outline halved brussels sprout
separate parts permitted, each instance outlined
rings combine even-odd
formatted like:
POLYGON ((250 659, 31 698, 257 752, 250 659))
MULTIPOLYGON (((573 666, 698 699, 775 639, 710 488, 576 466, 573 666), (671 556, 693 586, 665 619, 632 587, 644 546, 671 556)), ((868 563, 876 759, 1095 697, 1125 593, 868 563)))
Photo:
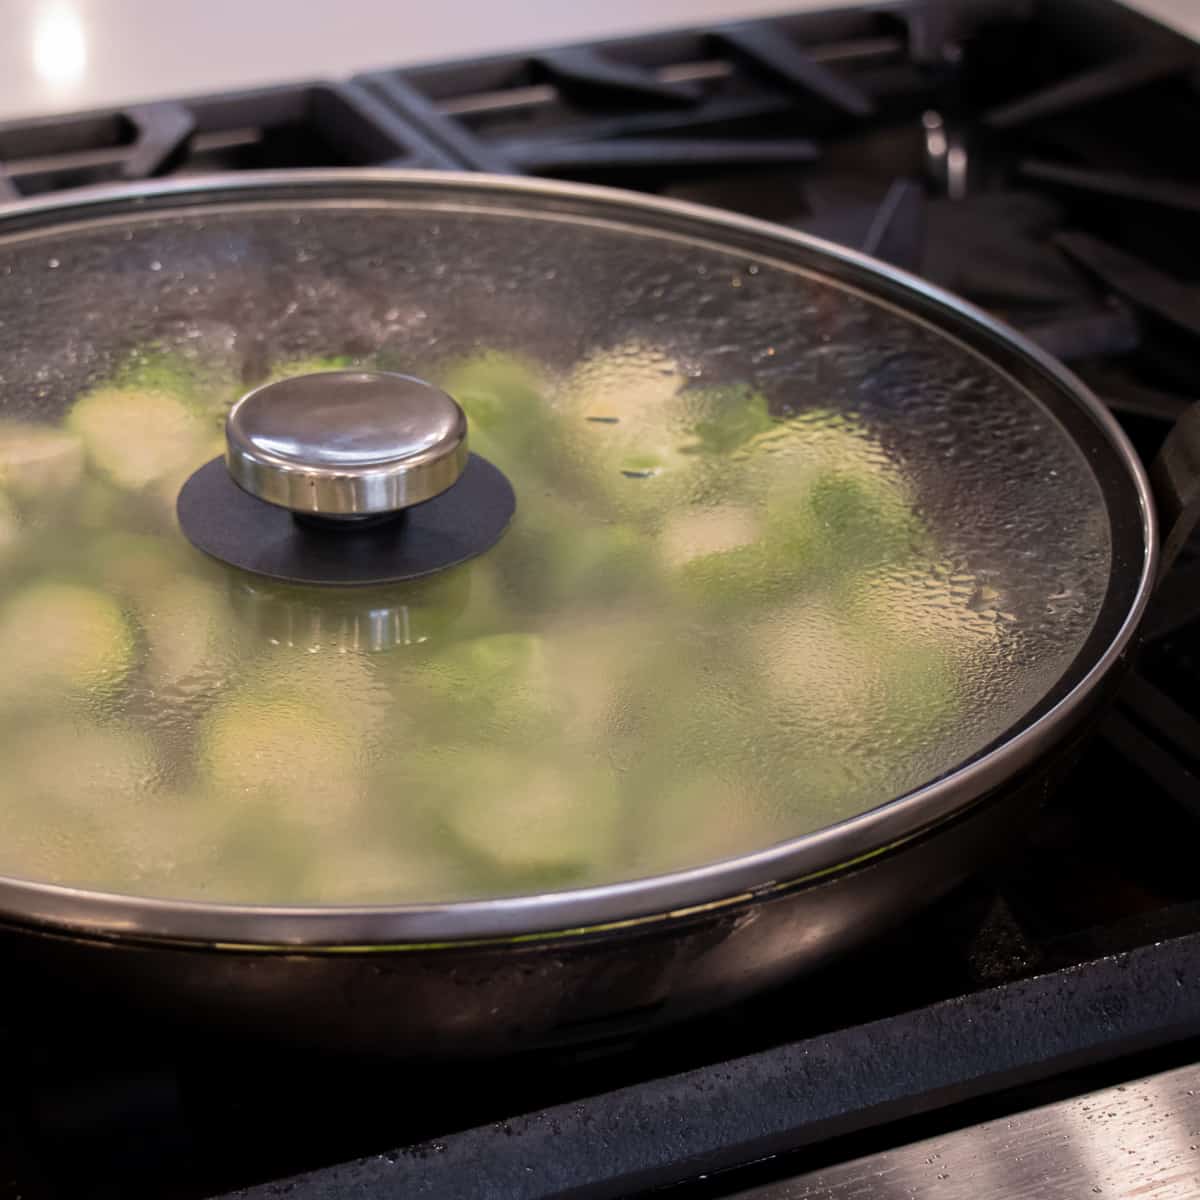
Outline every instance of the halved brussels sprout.
POLYGON ((122 841, 137 825, 160 782, 162 767, 149 738, 125 727, 67 718, 11 730, 0 780, 0 815, 4 831, 0 841, 0 871, 75 886, 126 887, 132 874, 144 866, 136 851, 127 853, 122 841))
POLYGON ((0 693, 6 700, 25 699, 45 688, 87 693, 118 684, 132 666, 135 644, 130 626, 117 602, 102 592, 72 583, 43 582, 30 585, 11 595, 0 609, 0 693))
POLYGON ((500 469, 513 474, 518 486, 529 486, 530 480, 553 474, 558 456, 553 453, 557 418, 547 402, 549 384, 535 364, 519 357, 498 352, 485 352, 473 357, 443 365, 433 372, 433 380, 462 407, 468 418, 468 448, 496 464, 500 469))
POLYGON ((547 762, 543 755, 526 755, 505 750, 464 746, 447 756, 439 771, 445 824, 464 850, 503 874, 549 883, 583 878, 602 869, 618 838, 620 806, 610 775, 577 762, 560 766, 547 762))
POLYGON ((287 824, 316 829, 337 828, 361 802, 365 791, 367 761, 364 735, 350 720, 342 721, 330 716, 331 697, 318 702, 306 695, 279 694, 269 697, 258 691, 247 694, 233 693, 212 711, 202 727, 198 749, 200 779, 227 810, 245 806, 277 816, 287 824))
POLYGON ((711 455, 729 455, 779 427, 779 422, 771 416, 765 395, 745 384, 710 387, 686 387, 679 396, 686 406, 685 426, 693 438, 687 448, 693 452, 711 455))
POLYGON ((233 646, 229 633, 229 612, 223 596, 215 585, 186 575, 178 575, 144 595, 138 613, 148 643, 146 667, 152 687, 172 693, 183 683, 212 677, 222 666, 231 662, 233 646))
POLYGON ((517 612, 539 613, 567 608, 581 610, 610 603, 633 588, 644 592, 654 578, 653 551, 645 536, 631 525, 622 523, 600 524, 545 496, 519 509, 494 564, 506 597, 517 612))
POLYGON ((85 560, 90 576, 103 588, 114 592, 125 600, 139 601, 150 597, 179 573, 182 567, 183 558, 176 543, 160 535, 135 533, 118 530, 95 538, 88 544, 85 560))
POLYGON ((198 454, 214 440, 210 422, 176 393, 162 390, 105 386, 86 394, 78 400, 67 417, 68 429, 82 440, 94 467, 120 487, 136 490, 197 463, 198 454))
POLYGON ((13 504, 4 494, 0 492, 0 563, 10 557, 17 547, 22 535, 20 520, 13 504))
POLYGON ((143 802, 161 778, 161 765, 151 741, 144 734, 118 726, 102 725, 87 720, 65 720, 23 731, 6 756, 7 765, 28 795, 95 812, 103 820, 121 820, 143 802))
POLYGON ((48 426, 12 421, 0 421, 0 485, 11 497, 23 502, 37 503, 74 488, 81 479, 84 460, 83 446, 77 434, 48 426))

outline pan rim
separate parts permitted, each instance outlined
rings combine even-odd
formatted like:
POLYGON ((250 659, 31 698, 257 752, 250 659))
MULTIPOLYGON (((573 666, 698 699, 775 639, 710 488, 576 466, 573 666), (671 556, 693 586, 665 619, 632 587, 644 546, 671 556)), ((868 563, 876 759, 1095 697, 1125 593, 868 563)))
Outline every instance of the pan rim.
POLYGON ((1144 616, 1157 570, 1158 536, 1152 493, 1144 466, 1114 418, 1080 380, 1036 345, 981 310, 920 278, 856 252, 780 226, 704 206, 590 185, 471 173, 356 168, 263 171, 84 189, 75 193, 0 205, 0 241, 76 217, 89 223, 109 209, 117 216, 168 214, 179 203, 250 202, 276 192, 345 195, 374 192, 480 194, 607 210, 625 218, 684 226, 730 245, 730 237, 784 257, 817 259, 808 269, 828 275, 844 271, 852 287, 867 279, 884 290, 870 293, 887 304, 889 291, 908 296, 942 319, 936 326, 949 337, 968 330, 1013 354, 1089 421, 1119 462, 1136 497, 1142 551, 1136 586, 1112 637, 1060 699, 989 749, 925 785, 860 814, 745 855, 651 877, 564 891, 422 905, 266 906, 149 898, 0 876, 0 918, 82 935, 230 947, 346 950, 503 940, 580 932, 662 918, 732 902, 840 869, 950 819, 1028 767, 1081 721, 1097 688, 1126 650, 1144 616))

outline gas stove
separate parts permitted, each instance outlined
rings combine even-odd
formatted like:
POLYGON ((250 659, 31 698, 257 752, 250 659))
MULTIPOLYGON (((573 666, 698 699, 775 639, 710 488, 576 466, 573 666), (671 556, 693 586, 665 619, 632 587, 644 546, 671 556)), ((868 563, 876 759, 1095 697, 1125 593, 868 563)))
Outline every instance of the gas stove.
MULTIPOLYGON (((660 1191, 683 1197, 1103 1196, 1138 1192, 1154 1199, 1200 1195, 1200 883, 1194 852, 1200 821, 1200 545, 1187 548, 1156 596, 1143 646, 1120 700, 1012 856, 864 954, 712 1017, 645 1038, 608 1021, 585 1049, 504 1062, 433 1065, 317 1058, 149 1021, 52 987, 0 1000, 7 1083, 0 1093, 0 1196, 43 1198, 274 1196, 618 1197, 660 1191)), ((855 247, 933 280, 1001 316, 1070 364, 1110 406, 1147 460, 1196 394, 1200 331, 1200 47, 1106 0, 901 1, 292 85, 0 126, 0 194, 10 200, 108 182, 246 168, 363 165, 527 173, 615 185, 736 209, 855 247)))

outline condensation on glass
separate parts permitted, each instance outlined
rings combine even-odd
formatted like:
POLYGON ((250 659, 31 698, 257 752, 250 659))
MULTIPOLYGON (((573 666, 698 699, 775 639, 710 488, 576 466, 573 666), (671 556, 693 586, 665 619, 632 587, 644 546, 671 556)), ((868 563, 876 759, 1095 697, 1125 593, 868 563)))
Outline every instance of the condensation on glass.
POLYGON ((1110 573, 1110 525, 1096 479, 1066 433, 1030 395, 971 351, 906 315, 818 277, 709 244, 546 212, 506 212, 480 205, 299 204, 151 213, 0 245, 0 873, 156 897, 280 904, 436 901, 577 887, 662 873, 766 847, 876 806, 952 770, 1017 725, 1063 675, 1093 627, 1110 573), (471 447, 507 472, 519 495, 515 525, 486 557, 424 582, 370 592, 290 588, 232 571, 192 550, 174 524, 174 498, 187 474, 221 451, 223 416, 241 392, 269 378, 350 364, 407 372, 445 387, 468 412, 471 447))

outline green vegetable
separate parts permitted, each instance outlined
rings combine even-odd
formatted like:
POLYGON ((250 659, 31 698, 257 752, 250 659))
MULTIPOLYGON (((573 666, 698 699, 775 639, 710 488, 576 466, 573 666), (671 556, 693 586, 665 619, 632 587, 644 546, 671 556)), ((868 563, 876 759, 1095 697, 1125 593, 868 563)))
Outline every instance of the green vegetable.
POLYGON ((778 423, 770 414, 765 396, 744 384, 712 388, 688 388, 681 395, 687 406, 686 425, 695 440, 687 447, 695 452, 713 455, 728 455, 742 448, 755 439, 778 428, 778 423))
POLYGON ((508 601, 520 612, 538 613, 566 609, 586 609, 607 604, 635 589, 642 592, 652 583, 654 572, 653 552, 645 537, 629 524, 602 524, 549 499, 540 499, 519 510, 495 563, 508 601))
POLYGON ((129 814, 154 787, 161 773, 152 742, 144 735, 121 727, 103 726, 84 721, 65 721, 24 731, 10 752, 10 767, 31 799, 59 802, 77 809, 93 811, 102 821, 115 820, 119 811, 129 814))
MULTIPOLYGON (((519 496, 514 526, 489 554, 428 580, 364 590, 293 587, 231 572, 192 549, 172 523, 177 491, 194 469, 221 451, 218 423, 242 373, 232 346, 216 327, 219 365, 207 376, 185 350, 151 348, 76 402, 64 430, 0 424, 0 560, 0 707, 11 736, 0 784, 0 867, 72 882, 214 901, 344 903, 439 900, 596 883, 737 855, 854 813, 933 776, 961 744, 965 756, 991 736, 979 681, 1008 650, 1022 651, 1000 591, 963 564, 940 562, 922 521, 914 486, 863 422, 830 409, 773 417, 762 392, 698 379, 659 349, 633 343, 596 353, 565 378, 515 356, 485 351, 446 365, 438 380, 468 409, 471 445, 509 472, 519 496), (33 500, 59 495, 52 525, 33 500)), ((348 358, 281 362, 272 377, 354 366, 348 358)))
POLYGON ((141 515, 136 505, 135 498, 122 488, 114 486, 109 480, 88 475, 71 502, 77 505, 76 517, 81 528, 106 532, 124 525, 138 523, 141 515))
POLYGON ((449 731, 469 729, 479 742, 514 743, 555 738, 560 724, 554 684, 549 674, 542 636, 536 634, 504 633, 461 640, 433 654, 413 659, 396 684, 400 704, 436 743, 449 731))
POLYGON ((0 872, 76 886, 127 887, 132 873, 147 867, 143 846, 136 835, 161 774, 161 763, 148 737, 120 726, 100 725, 88 721, 64 719, 56 722, 16 728, 7 740, 3 773, 0 777, 0 811, 3 815, 4 835, 0 840, 0 872))
POLYGON ((291 824, 314 829, 336 829, 361 802, 367 781, 364 736, 351 720, 340 720, 330 714, 329 703, 283 693, 266 698, 253 694, 231 696, 214 709, 202 728, 198 753, 202 780, 212 796, 230 807, 248 806, 291 824))
POLYGON ((304 882, 299 885, 302 899, 307 895, 312 903, 331 904, 408 903, 431 902, 446 898, 469 881, 460 855, 452 853, 444 846, 437 846, 429 832, 408 830, 406 839, 398 834, 396 842, 383 845, 364 829, 354 841, 343 836, 333 843, 324 843, 304 873, 304 882))
POLYGON ((758 545, 762 534, 762 515, 753 506, 728 504, 683 508, 665 517, 659 541, 663 558, 669 567, 678 568, 712 559, 719 564, 721 556, 758 545))
POLYGON ((706 608, 721 611, 774 602, 798 593, 837 596, 871 573, 909 562, 924 552, 927 536, 908 489, 864 428, 842 414, 815 410, 785 422, 772 422, 770 452, 759 455, 756 470, 746 472, 750 493, 738 503, 715 507, 708 503, 690 510, 678 504, 664 524, 660 540, 664 556, 684 592, 706 608))
POLYGON ((542 754, 531 755, 463 746, 445 757, 438 775, 444 792, 444 819, 450 832, 465 850, 504 875, 549 884, 582 879, 602 868, 614 849, 619 831, 620 806, 610 776, 579 763, 561 767, 547 762, 542 754))
POLYGON ((228 612, 224 597, 212 584, 180 574, 144 596, 139 616, 148 641, 147 668, 151 686, 173 694, 183 684, 213 677, 231 660, 228 612))
POLYGON ((546 416, 545 383, 537 367, 529 360, 496 352, 486 352, 475 357, 444 367, 438 374, 439 383, 464 409, 472 425, 495 434, 502 434, 516 426, 534 427, 546 416))
POLYGON ((30 585, 10 596, 0 609, 0 662, 5 665, 0 677, 0 695, 10 703, 47 689, 87 693, 119 683, 133 663, 134 641, 131 629, 116 601, 101 592, 75 584, 44 582, 30 585))
POLYGON ((73 433, 46 426, 10 421, 0 421, 0 484, 11 497, 23 502, 36 503, 74 488, 81 478, 84 460, 83 449, 78 437, 73 433))
POLYGON ((187 456, 182 456, 172 469, 159 477, 150 485, 148 490, 153 510, 157 513, 159 526, 173 532, 178 531, 177 502, 179 493, 186 482, 200 467, 217 457, 223 457, 225 449, 224 437, 198 442, 187 456))
MULTIPOLYGON (((812 482, 807 498, 817 536, 813 550, 831 572, 866 571, 910 558, 919 546, 923 537, 923 528, 908 499, 896 485, 882 475, 836 469, 822 474, 812 482)), ((768 537, 773 532, 769 524, 768 537)))
POLYGON ((699 771, 678 770, 666 773, 646 791, 654 800, 637 807, 630 815, 637 828, 637 842, 647 849, 646 871, 685 869, 699 862, 718 860, 759 848, 763 815, 757 811, 755 790, 708 767, 699 771))
POLYGON ((381 734, 397 739, 405 734, 403 714, 397 711, 391 695, 374 668, 375 660, 361 653, 299 655, 282 649, 272 651, 255 660, 240 693, 245 699, 270 705, 279 700, 298 698, 332 725, 351 729, 365 753, 370 740, 381 734))
POLYGON ((153 390, 128 390, 117 387, 105 387, 84 395, 76 402, 67 419, 68 428, 83 441, 92 464, 116 484, 127 489, 139 489, 152 482, 195 465, 203 447, 213 439, 207 420, 172 392, 153 390))
POLYGON ((128 601, 148 602, 180 572, 184 560, 178 545, 163 536, 131 533, 118 530, 92 539, 87 548, 85 560, 90 574, 105 591, 112 591, 128 601))
POLYGON ((0 564, 12 555, 21 539, 21 524, 15 508, 12 503, 4 494, 0 492, 0 564))
POLYGON ((232 326, 217 322, 200 322, 189 326, 187 337, 169 344, 153 344, 140 348, 128 356, 111 375, 107 385, 123 391, 165 393, 177 397, 205 418, 211 431, 217 433, 229 408, 245 389, 242 384, 242 355, 238 348, 238 336, 232 326))
POLYGON ((527 486, 553 468, 557 458, 553 453, 557 420, 546 400, 548 385, 535 364, 515 356, 489 351, 474 357, 445 365, 434 373, 434 381, 459 403, 468 417, 468 443, 472 451, 496 463, 502 470, 514 472, 518 483, 527 486))
POLYGON ((486 710, 495 705, 504 706, 515 699, 544 698, 548 688, 542 638, 538 634, 503 633, 461 640, 423 661, 421 668, 431 692, 450 702, 486 710))

